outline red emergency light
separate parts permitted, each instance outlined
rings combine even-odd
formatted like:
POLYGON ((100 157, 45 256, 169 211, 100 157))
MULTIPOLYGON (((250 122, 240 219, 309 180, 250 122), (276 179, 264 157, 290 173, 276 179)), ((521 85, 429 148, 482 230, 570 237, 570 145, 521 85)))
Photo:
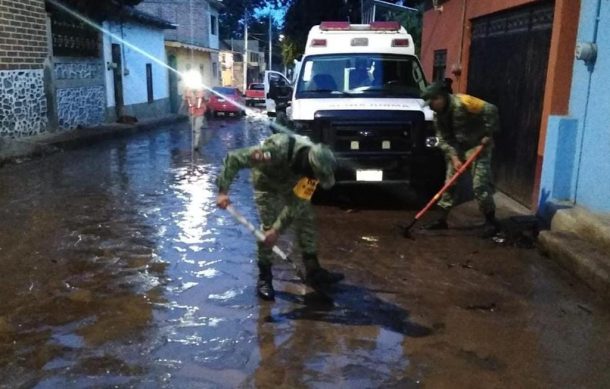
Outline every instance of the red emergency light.
POLYGON ((377 21, 379 22, 374 22, 370 23, 370 29, 373 31, 399 31, 401 27, 400 23, 395 21, 377 21))
POLYGON ((392 42, 392 47, 409 47, 410 44, 409 39, 393 39, 392 42))
POLYGON ((321 22, 320 27, 321 30, 326 31, 343 31, 350 30, 350 26, 351 27, 349 22, 335 21, 328 21, 326 22, 321 22))
POLYGON ((326 47, 327 45, 327 40, 325 39, 312 39, 311 43, 310 44, 311 47, 326 47))

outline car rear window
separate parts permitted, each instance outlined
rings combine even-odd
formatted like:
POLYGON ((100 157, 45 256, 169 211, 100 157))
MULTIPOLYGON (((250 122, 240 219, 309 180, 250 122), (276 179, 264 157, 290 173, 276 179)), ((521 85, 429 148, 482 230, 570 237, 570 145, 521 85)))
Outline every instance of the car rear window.
POLYGON ((264 84, 252 84, 249 89, 254 90, 264 90, 264 84))
POLYGON ((212 89, 214 90, 214 91, 223 95, 232 95, 236 94, 236 89, 234 88, 216 87, 212 89))

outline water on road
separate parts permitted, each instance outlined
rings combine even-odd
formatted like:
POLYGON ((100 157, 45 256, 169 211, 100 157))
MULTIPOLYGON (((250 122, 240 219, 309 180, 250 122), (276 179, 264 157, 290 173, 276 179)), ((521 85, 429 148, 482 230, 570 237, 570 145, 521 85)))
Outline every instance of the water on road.
MULTIPOLYGON (((586 366, 566 359, 572 347, 588 346, 588 356, 608 350, 608 340, 599 339, 610 328, 608 316, 596 305, 586 305, 587 291, 565 292, 568 281, 554 276, 539 276, 549 268, 534 264, 536 254, 499 248, 496 257, 519 262, 491 282, 490 269, 482 279, 474 280, 470 269, 491 265, 478 264, 473 252, 490 253, 494 250, 470 237, 448 237, 444 247, 431 237, 405 244, 390 228, 398 210, 354 212, 329 206, 319 208, 323 253, 334 259, 328 264, 347 273, 347 281, 335 289, 333 305, 307 298, 293 271, 286 265, 277 264, 277 303, 262 303, 255 297, 255 243, 252 237, 226 213, 215 208, 215 179, 226 150, 255 144, 268 135, 268 128, 257 118, 214 121, 204 133, 202 151, 191 154, 189 131, 184 123, 84 148, 0 168, 0 385, 8 387, 166 387, 187 388, 268 387, 416 387, 427 381, 449 385, 452 381, 446 372, 459 371, 466 377, 484 377, 483 382, 495 384, 510 376, 517 383, 555 382, 563 379, 562 367, 575 363, 580 377, 592 374, 586 366), (450 266, 445 253, 458 250, 473 257, 468 268, 456 259, 452 265, 469 274, 438 276, 450 266), (557 291, 569 294, 556 306, 565 310, 563 318, 544 319, 557 299, 550 295, 557 291), (525 322, 532 326, 514 349, 508 340, 525 322), (506 360, 537 347, 539 363, 529 366, 523 362, 528 355, 506 360), (487 336, 507 331, 480 352, 482 328, 487 336), (506 322, 491 315, 495 306, 517 316, 506 322), (474 333, 465 341, 455 336, 463 331, 474 333), (485 287, 497 281, 499 290, 485 287), (458 278, 465 284, 452 289, 458 278), (562 341, 560 325, 567 326, 562 341), (405 262, 414 252, 416 260, 405 262), (493 350, 500 345, 509 351, 493 350), (553 331, 540 329, 548 324, 553 331)), ((256 221, 248 173, 243 173, 232 188, 232 201, 249 219, 256 221)), ((598 360, 590 369, 608 367, 608 361, 598 360)), ((594 382, 604 382, 608 375, 600 372, 594 382)))

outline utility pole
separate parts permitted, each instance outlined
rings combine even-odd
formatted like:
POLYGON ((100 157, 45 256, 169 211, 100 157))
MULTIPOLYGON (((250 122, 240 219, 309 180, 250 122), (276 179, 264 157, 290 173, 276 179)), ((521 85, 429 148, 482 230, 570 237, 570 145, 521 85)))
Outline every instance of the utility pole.
POLYGON ((247 10, 245 10, 244 17, 244 24, 245 28, 244 39, 244 49, 243 68, 244 66, 243 73, 244 73, 243 78, 244 78, 243 83, 243 94, 247 90, 248 84, 247 85, 248 65, 249 61, 248 54, 248 15, 247 10))
POLYGON ((269 16, 269 60, 268 62, 269 66, 268 70, 273 70, 272 67, 272 37, 272 15, 270 11, 269 16))

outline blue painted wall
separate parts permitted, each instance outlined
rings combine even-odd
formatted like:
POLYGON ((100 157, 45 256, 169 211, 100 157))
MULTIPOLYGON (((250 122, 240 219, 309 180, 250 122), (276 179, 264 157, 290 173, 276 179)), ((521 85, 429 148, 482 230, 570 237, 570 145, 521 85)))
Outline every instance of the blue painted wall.
POLYGON ((594 66, 589 66, 582 61, 575 61, 570 101, 570 109, 569 116, 551 116, 548 124, 541 184, 539 211, 544 217, 549 210, 549 202, 565 201, 585 207, 595 212, 604 213, 610 212, 610 0, 582 0, 577 42, 596 42, 598 46, 598 56, 594 66), (596 22, 599 6, 600 20, 596 31, 596 22))

